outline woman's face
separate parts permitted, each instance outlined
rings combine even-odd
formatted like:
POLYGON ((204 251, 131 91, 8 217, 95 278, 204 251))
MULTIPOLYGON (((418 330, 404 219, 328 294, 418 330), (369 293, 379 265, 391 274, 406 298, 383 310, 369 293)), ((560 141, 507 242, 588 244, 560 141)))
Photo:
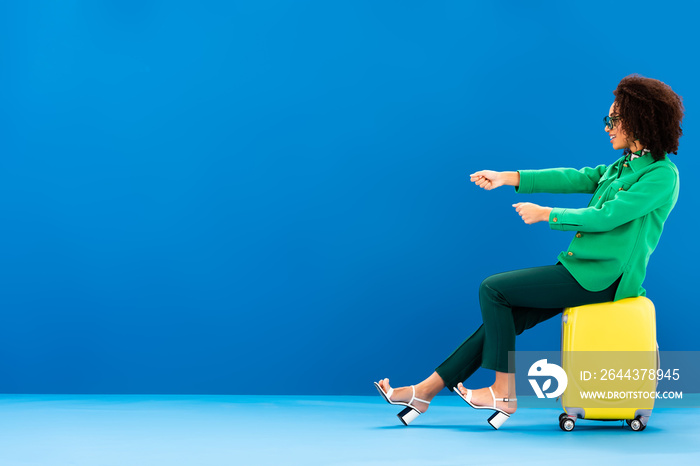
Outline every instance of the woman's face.
MULTIPOLYGON (((629 147, 635 143, 623 130, 619 119, 614 122, 612 130, 607 126, 605 126, 605 131, 608 132, 613 149, 617 150, 631 148, 629 147)), ((619 117, 616 111, 615 102, 610 107, 608 116, 611 118, 619 117)))

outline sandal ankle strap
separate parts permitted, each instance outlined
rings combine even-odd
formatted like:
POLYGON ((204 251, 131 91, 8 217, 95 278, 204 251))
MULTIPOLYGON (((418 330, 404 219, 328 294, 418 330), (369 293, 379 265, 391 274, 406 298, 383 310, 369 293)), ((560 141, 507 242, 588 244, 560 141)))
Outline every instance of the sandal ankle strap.
POLYGON ((505 402, 517 401, 517 398, 496 398, 494 393, 491 386, 490 388, 489 386, 490 393, 491 391, 492 398, 494 401, 494 409, 496 406, 496 401, 505 402))
POLYGON ((430 404, 430 401, 424 400, 416 397, 415 395, 416 391, 415 390, 415 386, 412 385, 411 387, 413 391, 413 393, 411 401, 408 403, 412 405, 414 400, 428 404, 430 404))

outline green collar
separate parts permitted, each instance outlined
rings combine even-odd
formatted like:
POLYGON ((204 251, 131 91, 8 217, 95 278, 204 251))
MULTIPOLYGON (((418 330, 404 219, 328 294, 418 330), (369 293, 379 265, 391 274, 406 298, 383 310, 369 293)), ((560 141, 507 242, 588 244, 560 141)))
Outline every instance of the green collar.
POLYGON ((638 171, 643 169, 649 165, 655 162, 650 152, 647 152, 642 155, 640 151, 633 153, 640 156, 628 162, 629 165, 634 172, 638 171))

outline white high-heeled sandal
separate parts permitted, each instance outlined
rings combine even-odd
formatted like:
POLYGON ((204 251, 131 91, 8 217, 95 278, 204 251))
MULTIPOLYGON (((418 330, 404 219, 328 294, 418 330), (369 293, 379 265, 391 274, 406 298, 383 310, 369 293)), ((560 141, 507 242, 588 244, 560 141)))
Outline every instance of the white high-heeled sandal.
POLYGON ((420 399, 415 396, 415 386, 411 386, 413 393, 411 400, 407 403, 402 401, 396 401, 390 400, 394 390, 392 387, 388 392, 385 392, 378 382, 374 382, 375 386, 384 399, 389 403, 393 405, 399 405, 407 407, 396 415, 401 421, 406 426, 423 413, 414 406, 412 402, 416 401, 425 403, 429 405, 431 402, 420 399))
POLYGON ((487 409, 495 411, 493 415, 488 420, 489 424, 495 429, 500 428, 510 416, 510 414, 496 407, 496 402, 499 401, 504 402, 517 401, 517 398, 496 398, 491 386, 489 389, 493 399, 493 406, 479 406, 471 402, 472 394, 472 390, 467 389, 467 394, 464 396, 456 386, 452 389, 467 403, 473 408, 478 409, 487 409))

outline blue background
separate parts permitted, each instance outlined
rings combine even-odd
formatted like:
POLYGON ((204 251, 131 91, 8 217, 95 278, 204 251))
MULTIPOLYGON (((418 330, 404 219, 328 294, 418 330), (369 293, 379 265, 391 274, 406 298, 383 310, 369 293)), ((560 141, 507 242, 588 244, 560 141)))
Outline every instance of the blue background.
MULTIPOLYGON (((686 3, 595 2, 325 1, 77 1, 0 3, 0 241, 0 393, 371 394, 371 381, 388 376, 397 384, 416 383, 431 372, 481 321, 476 289, 483 278, 495 272, 554 263, 573 235, 523 223, 510 205, 522 200, 558 207, 585 207, 589 196, 516 195, 510 187, 486 193, 469 183, 468 174, 479 169, 512 170, 611 163, 621 155, 612 150, 602 124, 619 80, 632 72, 661 79, 683 96, 687 111, 679 155, 672 158, 681 172, 681 196, 650 265, 645 286, 657 309, 659 344, 663 350, 697 350, 696 276, 697 145, 697 9, 686 3)), ((559 320, 555 318, 519 337, 518 350, 551 350, 560 347, 559 320)), ((471 381, 472 387, 491 382, 485 370, 471 381)))

